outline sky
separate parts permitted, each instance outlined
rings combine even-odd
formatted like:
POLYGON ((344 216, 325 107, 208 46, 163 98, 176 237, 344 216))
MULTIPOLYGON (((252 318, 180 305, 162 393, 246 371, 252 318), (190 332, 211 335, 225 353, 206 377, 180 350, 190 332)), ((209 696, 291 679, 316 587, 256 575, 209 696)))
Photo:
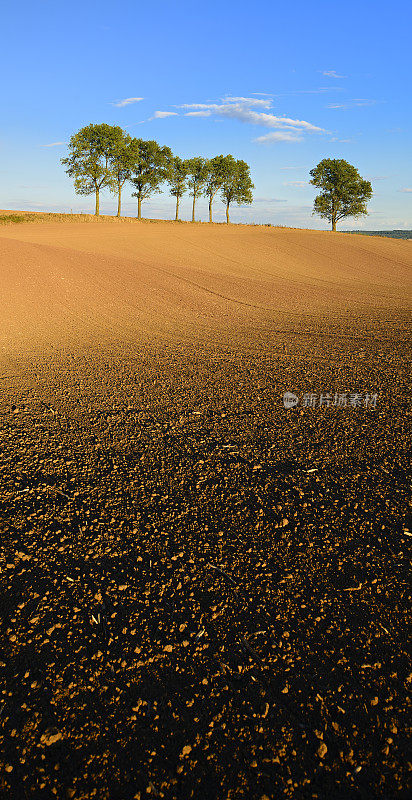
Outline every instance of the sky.
MULTIPOLYGON (((61 163, 71 135, 86 124, 104 122, 123 127, 131 135, 170 146, 177 156, 230 154, 248 162, 255 187, 253 205, 232 208, 231 221, 326 229, 328 222, 312 215, 315 188, 309 184, 309 171, 323 158, 344 158, 372 183, 374 193, 367 217, 342 221, 340 229, 412 229, 412 126, 410 37, 412 10, 409 0, 390 4, 381 0, 341 3, 296 1, 292 3, 261 0, 255 4, 238 0, 195 2, 159 0, 154 4, 125 0, 120 4, 99 0, 73 0, 70 4, 47 0, 21 0, 18 5, 6 4, 2 10, 0 164, 0 208, 7 209, 89 212, 94 210, 93 197, 78 196, 61 163)), ((143 204, 143 216, 168 219, 174 217, 174 200, 166 189, 143 204)), ((116 199, 107 191, 101 198, 101 213, 115 214, 116 199)), ((130 216, 136 215, 136 201, 125 189, 123 211, 130 216)), ((187 194, 181 204, 181 219, 190 219, 191 200, 187 194)), ((214 221, 224 221, 224 206, 219 199, 214 204, 214 221)), ((198 202, 198 218, 207 219, 206 200, 198 202)))

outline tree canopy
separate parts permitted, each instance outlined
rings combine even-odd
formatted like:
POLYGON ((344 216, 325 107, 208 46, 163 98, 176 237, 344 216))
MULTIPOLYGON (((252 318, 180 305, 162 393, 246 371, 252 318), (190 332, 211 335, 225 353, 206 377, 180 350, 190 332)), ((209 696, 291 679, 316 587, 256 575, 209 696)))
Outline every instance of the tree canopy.
POLYGON ((244 160, 236 160, 231 156, 227 156, 225 160, 225 177, 221 189, 221 194, 222 200, 226 205, 226 220, 229 225, 229 210, 231 202, 235 202, 239 205, 252 203, 253 198, 252 193, 254 186, 251 179, 249 166, 244 160))
POLYGON ((346 217, 357 217, 368 214, 366 205, 372 194, 372 187, 370 182, 362 178, 356 168, 343 159, 324 159, 309 173, 312 177, 310 183, 323 191, 314 199, 314 212, 331 222, 332 230, 335 231, 337 222, 346 217))
POLYGON ((131 181, 136 190, 132 195, 138 198, 138 219, 141 219, 141 206, 142 200, 148 198, 154 193, 160 192, 160 185, 167 178, 173 157, 172 152, 168 146, 161 146, 154 140, 145 141, 138 138, 139 157, 134 169, 131 181))
POLYGON ((212 207, 213 201, 217 193, 222 187, 226 178, 229 173, 230 169, 228 160, 232 159, 232 156, 226 156, 220 155, 210 159, 207 163, 207 175, 205 185, 205 194, 209 201, 209 222, 212 223, 212 207))
POLYGON ((134 170, 138 162, 139 156, 139 144, 138 140, 123 132, 123 136, 116 141, 115 146, 111 154, 109 162, 114 184, 113 189, 118 195, 118 203, 117 216, 120 217, 121 213, 121 195, 124 184, 131 179, 134 170))
POLYGON ((95 193, 96 201, 95 214, 99 216, 99 204, 100 190, 105 187, 113 188, 113 175, 110 164, 110 160, 123 137, 124 133, 119 126, 113 126, 103 123, 101 124, 91 124, 81 129, 70 138, 69 145, 69 156, 61 160, 62 164, 66 166, 66 172, 69 176, 74 178, 76 193, 84 195, 95 193))
POLYGON ((180 199, 187 190, 188 165, 186 161, 176 156, 172 158, 169 168, 167 179, 170 186, 170 194, 176 198, 176 210, 175 221, 179 221, 179 205, 180 199))
POLYGON ((208 174, 208 161, 202 157, 194 157, 191 159, 187 160, 188 176, 188 180, 187 184, 190 191, 190 196, 193 196, 192 211, 192 222, 195 222, 195 206, 197 198, 203 194, 208 174))

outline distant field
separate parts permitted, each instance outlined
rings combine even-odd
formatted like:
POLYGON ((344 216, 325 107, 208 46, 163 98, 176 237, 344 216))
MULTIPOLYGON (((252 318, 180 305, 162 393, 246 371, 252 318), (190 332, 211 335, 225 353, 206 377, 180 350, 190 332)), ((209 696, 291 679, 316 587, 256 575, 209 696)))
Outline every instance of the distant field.
POLYGON ((412 230, 403 230, 381 231, 372 231, 357 230, 353 231, 348 231, 349 233, 353 233, 370 236, 380 236, 399 239, 412 239, 412 230))

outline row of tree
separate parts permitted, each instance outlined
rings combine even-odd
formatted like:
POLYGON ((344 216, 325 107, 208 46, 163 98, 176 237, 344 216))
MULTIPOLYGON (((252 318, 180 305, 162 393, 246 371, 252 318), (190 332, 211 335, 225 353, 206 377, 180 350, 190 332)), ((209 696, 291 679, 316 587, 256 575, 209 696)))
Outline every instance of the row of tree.
MULTIPOLYGON (((251 203, 253 185, 248 164, 244 161, 221 155, 208 159, 197 157, 185 160, 173 155, 171 149, 156 142, 133 138, 119 127, 105 124, 89 124, 72 136, 69 143, 69 156, 61 160, 68 175, 74 177, 76 193, 86 195, 95 194, 96 201, 95 214, 99 215, 100 193, 105 187, 117 195, 118 201, 117 217, 121 215, 122 190, 128 181, 134 189, 132 196, 137 198, 137 217, 141 220, 142 202, 160 189, 165 182, 169 185, 171 195, 176 198, 176 211, 175 220, 179 220, 179 205, 182 197, 188 190, 193 200, 191 221, 195 222, 195 205, 199 196, 206 196, 209 203, 209 222, 212 222, 212 204, 218 192, 226 206, 226 219, 229 224, 230 205, 235 201, 238 205, 251 203)), ((366 205, 373 193, 370 182, 362 178, 355 167, 342 159, 323 159, 311 172, 311 184, 321 189, 321 193, 314 199, 314 213, 330 221, 334 231, 339 220, 348 217, 358 217, 367 213, 366 205)))
POLYGON ((104 123, 85 126, 70 138, 69 155, 61 160, 68 175, 74 179, 76 193, 85 195, 95 194, 95 214, 99 216, 100 193, 105 187, 117 195, 118 202, 117 217, 121 215, 122 190, 127 182, 134 188, 132 195, 137 198, 137 217, 141 220, 142 202, 154 193, 161 191, 161 184, 169 184, 171 195, 176 198, 176 220, 179 220, 179 205, 182 197, 188 190, 192 199, 192 221, 195 222, 195 203, 200 196, 206 196, 209 204, 209 222, 212 222, 212 204, 218 192, 226 207, 226 219, 229 224, 230 205, 235 201, 238 205, 251 203, 253 185, 248 164, 244 161, 235 159, 230 155, 220 155, 210 159, 196 157, 186 160, 174 155, 169 147, 159 145, 155 140, 146 141, 132 137, 118 126, 111 126, 104 123))

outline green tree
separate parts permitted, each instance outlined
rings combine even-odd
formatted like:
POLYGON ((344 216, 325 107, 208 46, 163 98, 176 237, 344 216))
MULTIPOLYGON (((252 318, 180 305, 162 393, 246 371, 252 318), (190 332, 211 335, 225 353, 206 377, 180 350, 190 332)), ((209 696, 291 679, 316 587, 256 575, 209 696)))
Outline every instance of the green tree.
POLYGON ((133 170, 133 174, 130 180, 136 190, 131 196, 137 197, 138 203, 138 213, 137 218, 141 220, 141 204, 143 200, 149 197, 153 194, 161 191, 160 184, 168 177, 173 156, 170 148, 165 146, 161 147, 156 141, 152 140, 146 141, 138 139, 139 153, 139 158, 133 170))
POLYGON ((123 137, 117 141, 109 161, 110 170, 113 178, 113 182, 112 191, 117 194, 118 201, 117 216, 121 217, 121 199, 122 189, 125 183, 130 180, 139 157, 139 144, 137 139, 131 137, 129 134, 123 133, 123 137))
POLYGON ((210 159, 207 163, 207 176, 205 184, 205 194, 209 201, 209 222, 212 223, 212 206, 214 198, 223 185, 228 171, 227 159, 233 157, 220 155, 210 159))
POLYGON ((168 173, 167 180, 171 188, 171 195, 176 198, 176 210, 175 221, 179 221, 179 203, 182 196, 187 190, 187 185, 188 167, 187 162, 176 156, 172 160, 168 173))
POLYGON ((188 188, 191 190, 189 194, 193 197, 192 212, 192 222, 195 222, 195 206, 197 198, 203 194, 208 173, 208 162, 203 157, 195 157, 187 161, 188 173, 188 188))
POLYGON ((71 137, 69 144, 69 156, 60 160, 66 167, 66 172, 69 176, 74 178, 76 194, 89 195, 95 193, 95 215, 99 216, 100 191, 106 187, 113 188, 113 177, 110 167, 110 161, 116 148, 125 134, 119 126, 111 126, 104 123, 100 124, 91 124, 81 129, 71 137))
POLYGON ((358 217, 368 213, 366 206, 372 195, 372 187, 370 182, 361 178, 357 169, 343 159, 324 159, 309 173, 312 177, 311 184, 321 189, 321 193, 314 200, 314 212, 331 222, 332 231, 336 231, 336 225, 338 221, 346 217, 358 217))
POLYGON ((231 202, 235 202, 239 205, 253 203, 252 189, 254 188, 250 175, 250 167, 244 160, 236 160, 231 156, 227 156, 225 160, 225 178, 221 190, 221 197, 226 206, 226 220, 229 225, 229 209, 231 202))

